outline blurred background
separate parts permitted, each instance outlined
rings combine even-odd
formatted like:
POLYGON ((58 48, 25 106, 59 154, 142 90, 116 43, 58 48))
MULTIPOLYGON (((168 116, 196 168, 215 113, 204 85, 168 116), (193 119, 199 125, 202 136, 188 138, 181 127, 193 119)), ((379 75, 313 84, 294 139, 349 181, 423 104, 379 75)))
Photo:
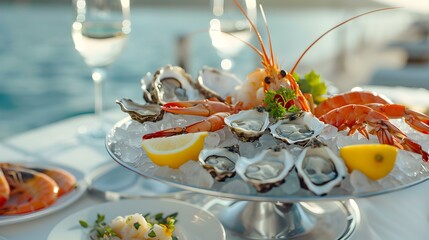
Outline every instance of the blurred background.
MULTIPOLYGON (((71 0, 33 0, 2 1, 0 3, 0 139, 70 117, 93 112, 93 83, 90 77, 90 70, 74 48, 71 36, 71 26, 73 19, 71 0)), ((429 89, 429 5, 420 0, 416 5, 409 5, 409 1, 394 1, 404 8, 376 13, 360 18, 337 29, 314 46, 303 59, 297 70, 300 74, 313 69, 335 85, 339 91, 346 91, 356 86, 368 85, 399 86, 429 89)), ((213 17, 211 0, 131 0, 131 17, 132 29, 125 49, 108 70, 108 78, 105 84, 105 105, 107 109, 119 109, 114 100, 125 97, 139 101, 142 96, 139 80, 148 72, 154 72, 165 64, 182 65, 195 79, 202 66, 222 68, 221 63, 226 54, 213 47, 209 32, 209 22, 213 17)), ((323 32, 347 18, 374 9, 388 6, 383 2, 343 0, 264 0, 258 2, 263 4, 272 36, 272 41, 276 59, 284 69, 290 70, 305 48, 323 32)), ((249 72, 260 66, 260 58, 248 47, 244 46, 228 57, 233 61, 223 66, 243 80, 249 72)), ((258 25, 265 41, 267 37, 260 13, 258 12, 258 25)), ((253 33, 249 41, 257 45, 253 33)))

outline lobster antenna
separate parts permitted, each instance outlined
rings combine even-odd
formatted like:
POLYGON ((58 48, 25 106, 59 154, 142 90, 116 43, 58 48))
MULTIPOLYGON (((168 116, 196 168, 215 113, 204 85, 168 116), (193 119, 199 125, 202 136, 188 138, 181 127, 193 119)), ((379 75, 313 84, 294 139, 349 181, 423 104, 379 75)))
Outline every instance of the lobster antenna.
POLYGON ((388 8, 384 8, 378 9, 363 13, 348 19, 340 23, 328 30, 320 36, 313 42, 309 45, 301 55, 295 64, 290 72, 292 74, 295 70, 298 65, 306 53, 321 39, 326 35, 335 29, 353 20, 362 16, 377 12, 386 10, 390 10, 399 8, 401 7, 390 7, 388 8))
POLYGON ((257 37, 259 42, 261 46, 261 52, 263 55, 263 59, 268 62, 269 58, 268 57, 263 43, 262 38, 257 28, 245 11, 242 7, 238 1, 239 0, 233 0, 235 4, 243 14, 246 18, 250 24, 257 37))
POLYGON ((265 13, 263 9, 262 4, 259 5, 261 13, 263 18, 267 33, 268 37, 270 51, 271 59, 271 65, 274 65, 274 57, 272 45, 270 30, 269 31, 268 23, 266 18, 265 13))

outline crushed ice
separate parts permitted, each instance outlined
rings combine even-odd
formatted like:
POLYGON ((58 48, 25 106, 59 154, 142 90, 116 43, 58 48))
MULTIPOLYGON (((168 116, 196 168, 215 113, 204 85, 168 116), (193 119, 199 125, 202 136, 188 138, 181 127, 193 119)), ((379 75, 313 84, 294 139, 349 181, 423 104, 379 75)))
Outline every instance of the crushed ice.
MULTIPOLYGON (((255 194, 256 192, 253 187, 239 178, 228 179, 223 183, 215 182, 209 173, 195 161, 189 161, 178 169, 157 166, 150 161, 145 153, 141 148, 141 138, 144 134, 176 126, 185 126, 203 119, 203 117, 176 115, 166 113, 163 120, 154 123, 150 122, 143 124, 131 120, 113 129, 108 138, 108 143, 112 148, 114 153, 124 161, 138 167, 142 171, 159 178, 192 186, 210 189, 227 193, 246 194, 255 194)), ((358 171, 354 171, 342 181, 341 185, 333 189, 328 195, 342 195, 380 191, 391 188, 395 188, 421 181, 429 176, 429 164, 422 161, 421 156, 404 150, 399 150, 395 167, 389 175, 378 181, 369 180, 365 175, 358 171)), ((205 148, 223 147, 239 145, 241 156, 251 157, 262 150, 282 143, 292 155, 296 156, 302 151, 303 147, 296 145, 287 145, 280 142, 267 133, 262 136, 257 142, 244 142, 238 141, 228 129, 210 132, 205 141, 205 148)), ((338 132, 336 128, 329 125, 326 125, 319 138, 335 152, 338 153, 339 148, 348 145, 368 143, 378 143, 377 136, 370 135, 369 140, 358 133, 348 137, 346 131, 338 132)), ((271 190, 269 194, 279 196, 289 195, 300 196, 312 196, 310 192, 300 186, 300 182, 296 172, 292 171, 287 178, 285 183, 271 190)), ((429 151, 429 137, 413 130, 402 120, 393 120, 394 124, 402 130, 412 139, 421 145, 425 151, 429 151)))

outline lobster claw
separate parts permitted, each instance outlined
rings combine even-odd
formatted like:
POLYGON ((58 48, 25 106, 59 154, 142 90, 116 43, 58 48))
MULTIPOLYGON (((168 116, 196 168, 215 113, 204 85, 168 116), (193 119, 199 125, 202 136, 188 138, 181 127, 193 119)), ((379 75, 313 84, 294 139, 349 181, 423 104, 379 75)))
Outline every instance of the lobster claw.
POLYGON ((234 108, 229 105, 222 102, 209 100, 205 100, 197 101, 190 101, 170 102, 165 104, 161 107, 164 111, 177 114, 191 115, 200 116, 209 116, 216 113, 221 112, 231 112, 234 108))
POLYGON ((161 107, 164 111, 177 114, 191 115, 202 116, 209 116, 209 111, 202 103, 202 101, 185 101, 181 102, 170 102, 165 104, 161 107))
POLYGON ((223 128, 225 126, 224 119, 230 115, 229 113, 222 112, 216 113, 203 120, 197 122, 183 127, 175 127, 163 130, 156 132, 143 135, 142 139, 144 140, 147 139, 172 136, 182 134, 198 132, 204 131, 213 132, 223 128))

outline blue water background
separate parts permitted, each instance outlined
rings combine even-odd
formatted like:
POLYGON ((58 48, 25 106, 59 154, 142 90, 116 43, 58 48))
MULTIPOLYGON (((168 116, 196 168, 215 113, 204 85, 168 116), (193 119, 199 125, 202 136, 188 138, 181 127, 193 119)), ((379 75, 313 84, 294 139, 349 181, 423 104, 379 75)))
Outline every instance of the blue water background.
MULTIPOLYGON (((0 138, 2 138, 73 116, 93 112, 93 87, 89 69, 75 50, 70 35, 73 16, 71 5, 65 4, 12 4, 0 3, 0 138)), ((178 38, 190 35, 189 41, 188 72, 195 77, 199 69, 204 65, 219 67, 219 58, 211 45, 207 30, 210 14, 209 8, 165 7, 138 6, 132 9, 132 31, 127 45, 120 57, 109 69, 105 89, 105 105, 107 109, 119 109, 114 100, 124 97, 141 100, 140 79, 147 72, 154 72, 165 64, 178 64, 178 38)), ((273 37, 273 43, 278 61, 288 70, 306 46, 321 33, 341 20, 356 14, 361 9, 302 8, 270 8, 266 10, 273 37)), ((362 40, 374 40, 386 38, 386 31, 393 35, 395 31, 379 30, 383 24, 400 26, 401 20, 387 14, 363 19, 348 26, 347 47, 351 49, 360 44, 362 40), (384 20, 373 25, 375 18, 384 20)), ((338 38, 345 30, 340 30, 328 36, 313 49, 302 62, 301 69, 306 70, 318 65, 323 75, 323 66, 335 64, 330 62, 339 53, 338 38)), ((234 60, 238 63, 234 72, 241 78, 260 64, 260 58, 247 48, 234 60)))

